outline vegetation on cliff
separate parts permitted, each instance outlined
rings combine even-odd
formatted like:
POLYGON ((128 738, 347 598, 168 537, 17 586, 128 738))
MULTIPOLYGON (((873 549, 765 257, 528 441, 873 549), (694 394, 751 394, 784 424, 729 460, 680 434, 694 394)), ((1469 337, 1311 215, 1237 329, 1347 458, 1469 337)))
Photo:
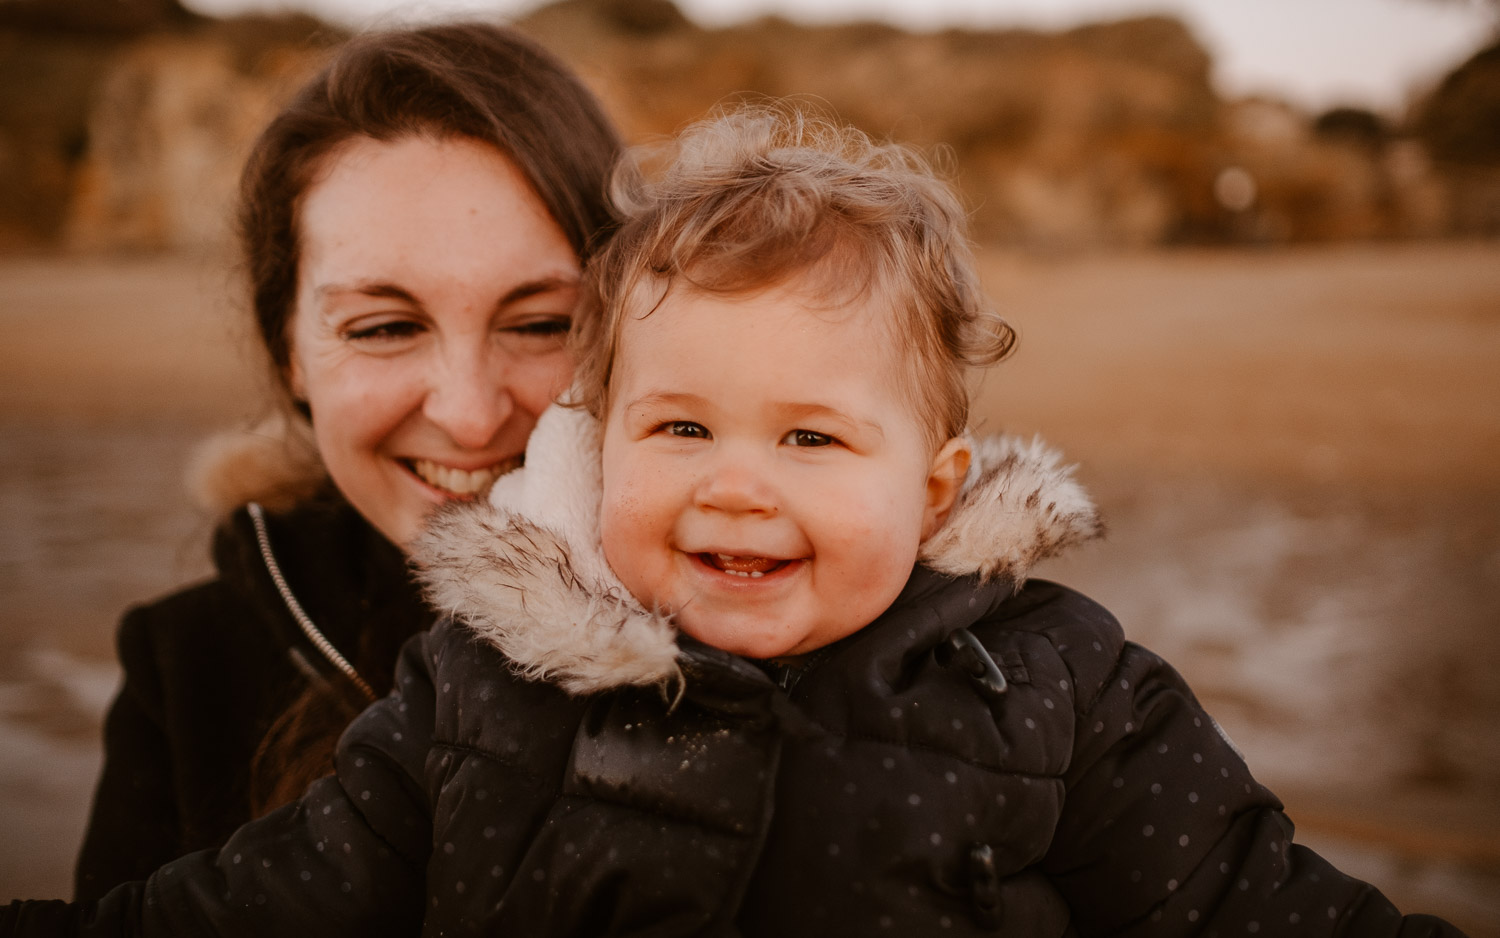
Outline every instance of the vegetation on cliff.
MULTIPOLYGON (((1458 69, 1408 117, 1343 108, 1313 117, 1281 101, 1228 101, 1214 88, 1210 54, 1180 21, 1155 15, 1052 32, 1019 29, 915 34, 872 23, 811 27, 771 18, 722 29, 702 29, 668 0, 558 0, 516 23, 576 67, 635 141, 665 135, 717 105, 747 95, 794 96, 882 136, 917 143, 950 169, 969 200, 980 235, 1034 248, 1131 247, 1179 243, 1258 243, 1500 232, 1500 178, 1500 146, 1493 141, 1500 98, 1500 54, 1493 48, 1458 69)), ((185 13, 175 0, 0 0, 0 247, 57 246, 91 249, 182 249, 225 243, 234 178, 245 149, 264 120, 343 34, 308 17, 208 20, 185 13), (83 26, 79 10, 114 8, 113 27, 83 26)))

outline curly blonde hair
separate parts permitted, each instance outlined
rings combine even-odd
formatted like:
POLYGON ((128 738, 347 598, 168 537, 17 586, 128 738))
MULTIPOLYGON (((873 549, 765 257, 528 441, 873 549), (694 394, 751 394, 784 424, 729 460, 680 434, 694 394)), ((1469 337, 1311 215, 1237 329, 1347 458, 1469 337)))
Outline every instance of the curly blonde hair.
POLYGON ((1013 349, 1015 332, 989 305, 978 283, 963 210, 952 190, 917 152, 895 143, 877 143, 858 130, 811 115, 789 104, 740 105, 689 127, 667 154, 666 166, 649 181, 639 167, 651 154, 638 148, 615 175, 611 195, 622 221, 609 243, 590 263, 573 342, 578 361, 574 402, 602 418, 608 408, 610 381, 623 323, 628 315, 648 315, 672 289, 689 289, 712 295, 743 295, 801 278, 833 306, 871 297, 889 312, 888 327, 906 355, 904 379, 917 413, 936 443, 965 432, 968 416, 967 369, 1000 361, 1013 349))

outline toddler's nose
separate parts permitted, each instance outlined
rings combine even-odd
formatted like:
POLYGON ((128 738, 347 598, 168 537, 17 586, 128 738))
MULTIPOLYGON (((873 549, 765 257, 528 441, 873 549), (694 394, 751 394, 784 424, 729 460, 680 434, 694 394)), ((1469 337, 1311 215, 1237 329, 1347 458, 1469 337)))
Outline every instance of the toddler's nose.
POLYGON ((775 489, 762 470, 752 462, 729 454, 718 458, 698 486, 695 493, 695 503, 699 508, 736 514, 755 514, 773 516, 778 512, 778 500, 775 489))

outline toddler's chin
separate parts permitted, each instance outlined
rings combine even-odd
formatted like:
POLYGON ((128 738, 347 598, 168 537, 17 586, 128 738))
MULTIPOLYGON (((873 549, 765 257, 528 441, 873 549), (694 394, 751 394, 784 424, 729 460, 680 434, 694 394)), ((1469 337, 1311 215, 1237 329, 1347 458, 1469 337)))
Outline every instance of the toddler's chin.
POLYGON ((749 659, 779 659, 792 657, 805 651, 797 647, 802 636, 789 634, 752 627, 742 629, 726 628, 722 620, 716 623, 696 623, 679 617, 679 626, 683 632, 708 645, 749 659))

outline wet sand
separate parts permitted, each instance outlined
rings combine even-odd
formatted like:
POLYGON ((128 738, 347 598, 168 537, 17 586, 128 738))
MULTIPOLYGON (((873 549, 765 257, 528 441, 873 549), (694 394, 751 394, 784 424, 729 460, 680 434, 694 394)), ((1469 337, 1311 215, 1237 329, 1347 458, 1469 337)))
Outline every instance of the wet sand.
MULTIPOLYGON (((1379 885, 1403 907, 1443 913, 1479 936, 1500 936, 1500 661, 1500 246, 1494 243, 1038 259, 985 252, 986 283, 1023 335, 1018 354, 984 379, 976 412, 983 430, 1040 434, 1067 454, 1106 511, 1111 537, 1042 571, 1093 594, 1120 616, 1130 635, 1175 663, 1267 782, 1283 796, 1302 840, 1379 885)), ((203 552, 211 522, 189 504, 180 477, 195 439, 252 409, 258 383, 242 356, 227 264, 201 259, 75 260, 0 258, 0 313, 9 341, 0 346, 0 621, 0 897, 64 895, 98 760, 98 723, 117 679, 111 633, 123 607, 208 572, 203 552)))

